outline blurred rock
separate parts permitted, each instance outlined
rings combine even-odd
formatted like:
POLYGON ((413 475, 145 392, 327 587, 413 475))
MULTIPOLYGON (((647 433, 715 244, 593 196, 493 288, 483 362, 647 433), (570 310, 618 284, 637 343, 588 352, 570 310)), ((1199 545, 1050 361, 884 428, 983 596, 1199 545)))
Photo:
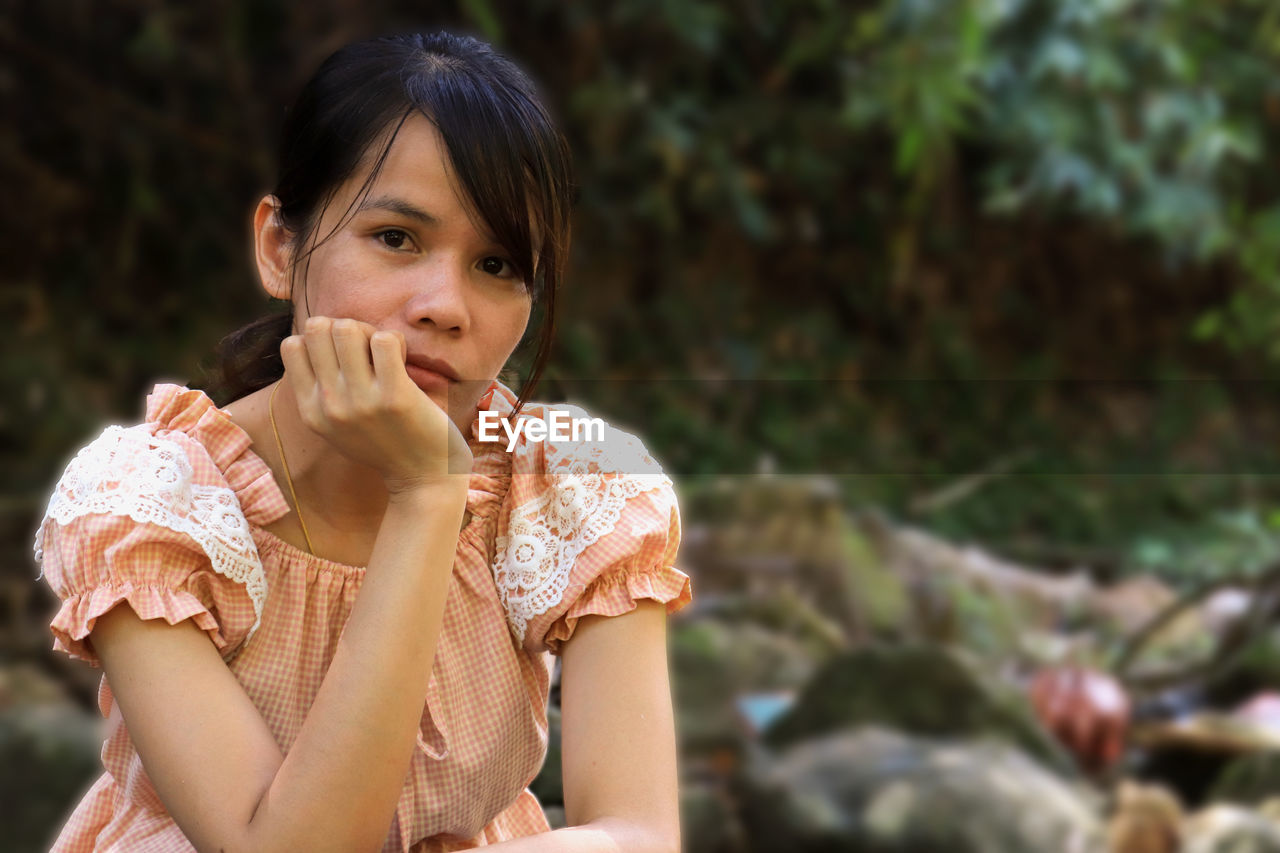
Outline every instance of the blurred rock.
POLYGON ((1061 774, 1075 775, 1075 764, 1067 753, 1038 723, 1026 696, 986 675, 964 653, 935 646, 912 645, 908 646, 871 646, 836 657, 812 677, 792 707, 769 728, 765 742, 774 747, 783 747, 839 729, 863 725, 876 725, 912 734, 939 737, 972 738, 993 735, 1023 749, 1061 774))
POLYGON ((1183 853, 1280 853, 1280 825, 1261 815, 1237 806, 1220 804, 1198 812, 1189 819, 1186 825, 1186 843, 1183 853))
POLYGON ((1240 705, 1234 712, 1237 718, 1245 720, 1280 734, 1280 694, 1273 690, 1263 692, 1252 697, 1240 705))
POLYGON ((738 853, 746 848, 745 833, 731 801, 725 791, 716 786, 696 781, 686 782, 681 785, 680 801, 683 848, 691 853, 738 853))
POLYGON ((1131 737, 1135 743, 1150 751, 1181 748, 1230 756, 1266 751, 1280 751, 1280 731, 1252 720, 1229 713, 1214 711, 1199 711, 1177 720, 1148 722, 1132 726, 1131 737))
POLYGON ((702 595, 743 594, 765 601, 785 591, 798 596, 838 627, 848 642, 866 641, 883 629, 895 635, 908 623, 908 603, 901 579, 895 577, 859 528, 852 523, 842 503, 837 480, 825 476, 787 477, 764 476, 752 478, 734 477, 717 484, 703 496, 702 512, 695 513, 712 523, 690 527, 682 547, 682 556, 695 570, 702 595))
MULTIPOLYGON (((921 530, 893 525, 873 512, 859 516, 859 528, 895 576, 904 579, 910 587, 922 638, 965 645, 986 655, 1045 664, 1062 661, 1089 649, 1096 651, 1140 628, 1177 600, 1175 589, 1152 575, 1139 575, 1100 588, 1084 569, 1065 575, 1002 560, 979 548, 956 545, 921 530), (928 614, 930 600, 933 611, 957 610, 949 625, 936 613, 928 614), (966 607, 972 618, 964 620, 966 607), (1068 642, 1068 627, 1074 634, 1068 642)), ((1148 641, 1135 672, 1202 655, 1216 633, 1227 629, 1232 616, 1248 605, 1237 590, 1225 590, 1198 607, 1187 608, 1148 641)))
POLYGON ((0 767, 6 768, 0 775, 0 829, 5 851, 44 851, 84 790, 102 773, 99 757, 104 733, 101 718, 80 708, 67 698, 63 688, 32 665, 0 666, 0 767))
POLYGON ((725 746, 736 746, 746 733, 733 702, 735 696, 751 692, 795 689, 808 681, 818 664, 813 649, 791 634, 769 629, 749 621, 732 622, 709 618, 685 623, 673 631, 671 642, 674 686, 678 718, 678 729, 684 749, 701 752, 725 746))
POLYGON ((855 850, 865 853, 1092 853, 1102 849, 1101 827, 1087 790, 1069 785, 1012 746, 992 740, 964 743, 910 737, 875 726, 838 732, 797 744, 771 761, 759 758, 741 780, 742 814, 749 833, 751 851, 812 851, 855 850))
POLYGON ((1107 853, 1181 853, 1185 817, 1182 805, 1175 793, 1161 785, 1142 785, 1123 779, 1118 788, 1116 806, 1107 826, 1107 853))
POLYGON ((894 526, 877 515, 867 514, 859 518, 860 525, 896 574, 917 583, 926 582, 940 575, 947 575, 963 582, 972 591, 1000 598, 1031 624, 1046 627, 1061 623, 1088 609, 1096 590, 1091 578, 1081 571, 1065 576, 1036 570, 1002 560, 976 547, 956 545, 918 529, 894 526))
POLYGON ((848 646, 847 640, 841 627, 816 609, 792 588, 785 587, 766 597, 756 597, 739 594, 722 595, 715 598, 701 599, 694 611, 699 619, 709 618, 727 624, 741 624, 745 622, 792 637, 801 644, 813 660, 823 660, 848 646))
POLYGON ((12 664, 0 666, 0 711, 22 706, 28 706, 64 703, 67 699, 67 692, 58 682, 32 664, 12 664))
MULTIPOLYGON (((1177 593, 1166 583, 1150 575, 1140 575, 1121 580, 1103 589, 1096 590, 1092 597, 1091 608, 1096 619, 1102 623, 1114 633, 1133 633, 1177 600, 1177 593)), ((1185 612, 1181 618, 1186 619, 1190 614, 1185 612)), ((1205 626, 1201 623, 1198 627, 1202 631, 1205 626)))
MULTIPOLYGON (((846 647, 877 641, 922 641, 967 647, 989 661, 991 670, 1015 676, 1042 665, 1094 658, 1121 637, 1131 634, 1176 600, 1175 590, 1153 575, 1130 577, 1106 587, 1098 586, 1084 566, 1067 575, 1004 560, 980 548, 956 544, 922 530, 901 525, 874 511, 848 514, 831 477, 741 477, 703 496, 705 523, 691 527, 682 555, 695 571, 704 601, 734 596, 767 603, 789 595, 837 629, 846 647)), ((1133 671, 1142 672, 1201 656, 1214 637, 1248 602, 1232 589, 1176 617, 1148 642, 1133 671)))
POLYGON ((1206 599, 1200 609, 1206 625, 1214 634, 1221 634, 1247 613, 1253 600, 1253 593, 1245 588, 1229 587, 1218 590, 1206 599))

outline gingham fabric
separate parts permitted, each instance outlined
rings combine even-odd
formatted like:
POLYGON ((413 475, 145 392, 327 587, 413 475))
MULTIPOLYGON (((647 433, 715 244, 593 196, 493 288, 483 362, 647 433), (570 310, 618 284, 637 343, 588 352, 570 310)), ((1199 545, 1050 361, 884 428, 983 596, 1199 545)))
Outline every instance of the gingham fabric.
MULTIPOLYGON (((604 449, 521 440, 516 448, 478 441, 479 413, 469 436, 475 460, 466 503, 471 517, 459 536, 453 573, 412 764, 383 851, 429 853, 467 849, 550 830, 539 803, 527 788, 545 759, 550 658, 570 638, 581 615, 627 613, 639 599, 661 600, 672 613, 691 601, 689 578, 673 566, 681 535, 674 487, 633 437, 616 430, 604 449)), ((145 424, 110 428, 69 463, 35 539, 43 576, 63 603, 51 623, 55 649, 100 666, 86 639, 98 616, 125 601, 144 619, 194 620, 210 637, 285 751, 289 750, 320 687, 366 570, 309 555, 263 529, 290 510, 266 463, 252 449, 249 435, 201 391, 160 383, 148 398, 145 424)), ((189 851, 194 849, 167 813, 144 770, 103 677, 98 709, 114 723, 101 752, 105 771, 74 810, 54 843, 53 851, 189 851)), ((517 396, 495 380, 477 409, 510 415, 517 396)), ((521 416, 545 417, 547 406, 526 405, 521 416)))

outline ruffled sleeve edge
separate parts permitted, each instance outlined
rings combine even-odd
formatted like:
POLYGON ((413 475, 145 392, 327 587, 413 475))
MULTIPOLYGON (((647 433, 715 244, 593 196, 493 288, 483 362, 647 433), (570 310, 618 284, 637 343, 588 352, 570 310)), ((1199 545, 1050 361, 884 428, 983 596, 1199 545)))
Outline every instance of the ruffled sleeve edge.
POLYGON ((252 449, 252 439, 246 431, 213 403, 204 391, 162 382, 147 397, 146 421, 149 428, 161 436, 171 437, 171 433, 180 433, 199 445, 219 472, 226 484, 235 494, 247 522, 261 526, 271 524, 291 511, 268 466, 252 449))
POLYGON ((64 652, 95 667, 100 667, 100 661, 85 640, 93 629, 98 618, 122 602, 127 602, 141 620, 163 619, 172 626, 188 618, 208 633, 221 655, 230 645, 210 609, 192 593, 159 585, 136 585, 125 582, 118 585, 102 585, 66 597, 50 625, 55 640, 53 650, 64 652))
POLYGON ((615 616, 634 611, 641 600, 652 600, 665 604, 667 615, 676 613, 692 601, 691 577, 675 567, 659 565, 643 569, 623 566, 598 577, 588 585, 565 612, 555 619, 545 634, 544 644, 553 654, 560 655, 564 642, 572 637, 579 619, 587 615, 615 616))
MULTIPOLYGON (((251 603, 255 618, 240 647, 259 629, 267 593, 267 581, 248 521, 235 491, 220 477, 215 484, 200 484, 188 452, 191 443, 174 441, 173 433, 151 433, 151 422, 132 427, 108 426, 99 437, 83 448, 69 463, 54 491, 35 537, 35 561, 40 564, 40 577, 45 577, 45 551, 61 528, 79 518, 96 515, 127 517, 140 524, 148 523, 190 539, 207 560, 213 572, 241 586, 251 603), (121 485, 143 475, 143 487, 121 485)), ((191 449, 207 454, 208 448, 200 445, 191 449)), ((70 595, 83 595, 93 590, 83 590, 70 595)), ((222 639, 220 650, 230 641, 222 639)))

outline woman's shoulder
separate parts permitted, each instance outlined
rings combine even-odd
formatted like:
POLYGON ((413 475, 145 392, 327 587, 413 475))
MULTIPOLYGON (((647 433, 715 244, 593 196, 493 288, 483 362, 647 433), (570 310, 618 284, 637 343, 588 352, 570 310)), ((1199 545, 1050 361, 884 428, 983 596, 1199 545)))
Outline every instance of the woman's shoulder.
POLYGON ((134 595, 135 610, 175 616, 193 608, 199 596, 187 589, 195 586, 220 599, 226 624, 242 629, 245 637, 256 628, 266 597, 265 577, 250 527, 250 519, 270 516, 269 504, 255 494, 255 468, 237 428, 202 391, 161 383, 148 398, 145 421, 131 426, 111 425, 76 453, 58 479, 35 537, 35 559, 51 586, 65 600, 60 625, 66 631, 65 647, 74 648, 92 626, 92 618, 112 606, 119 595, 134 595))
POLYGON ((43 536, 51 523, 65 526, 84 516, 126 517, 138 524, 149 524, 188 535, 210 554, 216 566, 233 568, 256 556, 249 525, 266 525, 289 511, 267 465, 249 449, 250 439, 203 391, 161 382, 147 397, 144 421, 133 425, 109 425, 70 459, 53 488, 36 539, 36 560, 41 561, 43 536))
POLYGON ((251 438, 204 391, 170 383, 158 383, 146 398, 144 420, 131 425, 110 424, 72 456, 55 487, 51 509, 64 511, 95 506, 108 496, 118 496, 122 493, 176 500, 191 496, 192 490, 213 489, 230 491, 248 519, 263 525, 289 511, 264 461, 250 450, 251 438))
POLYGON ((500 428, 511 456, 512 477, 495 540, 493 571, 513 633, 531 649, 555 648, 572 632, 571 626, 550 627, 591 584, 602 582, 616 592, 625 579, 639 596, 673 600, 681 595, 688 578, 673 570, 661 593, 642 594, 638 587, 654 588, 655 579, 671 565, 680 537, 679 511, 672 481, 641 439, 634 433, 576 403, 530 403, 512 426, 500 428))
POLYGON ((186 448, 204 447, 203 453, 193 454, 212 457, 226 455, 225 450, 235 442, 237 431, 242 432, 214 403, 204 391, 170 383, 158 383, 146 397, 143 421, 127 425, 109 424, 100 433, 77 451, 75 458, 82 459, 88 457, 107 460, 127 459, 120 451, 173 446, 176 438, 186 448))
POLYGON ((157 385, 147 402, 147 416, 142 422, 131 425, 110 424, 78 450, 66 465, 57 482, 46 515, 63 522, 76 515, 126 510, 153 497, 162 501, 166 495, 177 498, 197 484, 211 485, 218 472, 210 453, 203 448, 196 433, 189 434, 179 429, 178 417, 201 393, 171 385, 157 385), (180 392, 185 392, 188 404, 179 403, 180 392))

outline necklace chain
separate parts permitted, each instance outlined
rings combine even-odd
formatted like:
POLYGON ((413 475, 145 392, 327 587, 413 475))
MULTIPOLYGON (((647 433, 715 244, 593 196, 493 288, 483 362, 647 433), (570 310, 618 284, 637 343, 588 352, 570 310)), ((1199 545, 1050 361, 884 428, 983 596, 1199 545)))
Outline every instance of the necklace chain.
POLYGON ((274 398, 284 380, 280 380, 276 384, 269 398, 268 410, 269 418, 277 446, 280 458, 298 519, 304 535, 309 553, 314 555, 314 551, 307 527, 303 518, 300 505, 298 501, 274 416, 273 408, 274 398))

